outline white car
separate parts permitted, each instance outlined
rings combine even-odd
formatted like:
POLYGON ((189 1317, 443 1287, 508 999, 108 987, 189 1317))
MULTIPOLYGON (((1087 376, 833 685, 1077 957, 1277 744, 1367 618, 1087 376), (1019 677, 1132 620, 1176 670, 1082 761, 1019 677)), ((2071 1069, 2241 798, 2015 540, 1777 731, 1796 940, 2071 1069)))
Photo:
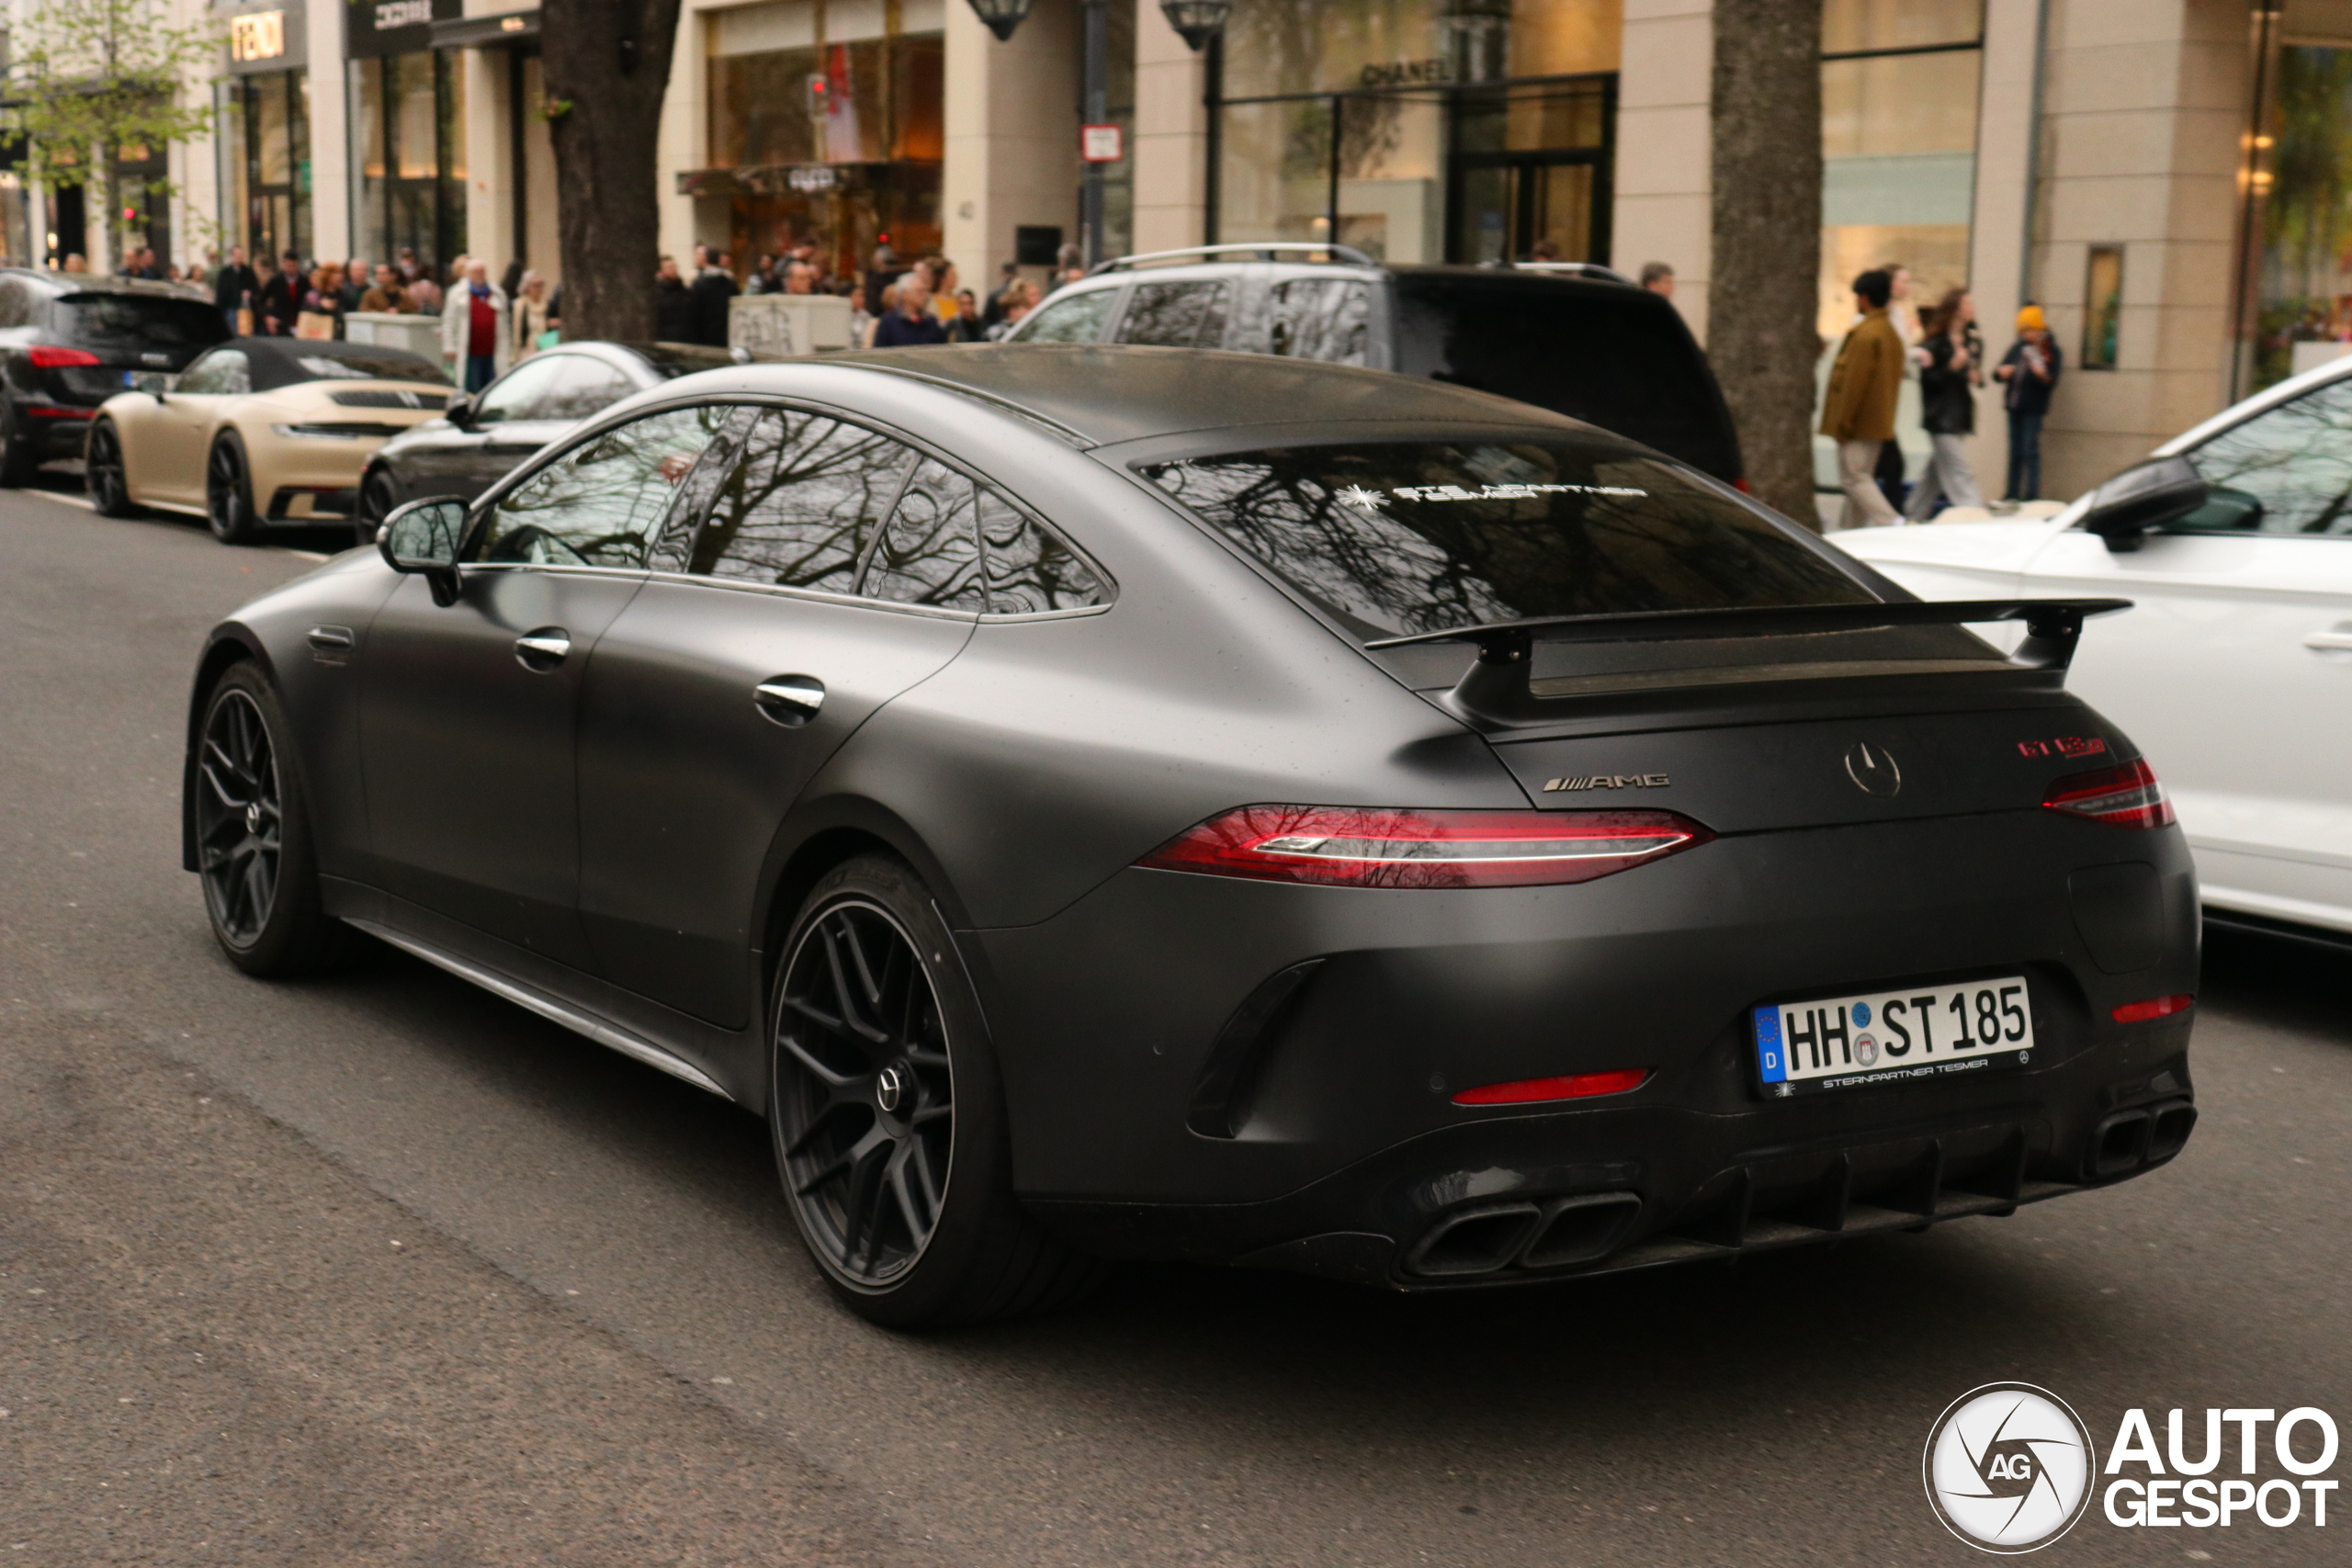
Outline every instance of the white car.
POLYGON ((2158 448, 2154 455, 2049 518, 1855 529, 1831 540, 1926 599, 2097 595, 2129 598, 2136 608, 2090 624, 2066 683, 2133 736, 2167 785, 2195 854, 2209 921, 2333 941, 2352 939, 2352 358, 2341 359, 2263 391, 2158 448))

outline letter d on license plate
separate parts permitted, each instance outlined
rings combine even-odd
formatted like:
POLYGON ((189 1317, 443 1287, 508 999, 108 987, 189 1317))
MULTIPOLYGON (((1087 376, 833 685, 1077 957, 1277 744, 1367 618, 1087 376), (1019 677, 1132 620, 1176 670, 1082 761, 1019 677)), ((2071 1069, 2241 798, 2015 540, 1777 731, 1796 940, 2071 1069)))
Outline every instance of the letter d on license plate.
POLYGON ((1752 1015, 1759 1079, 1768 1094, 1778 1097, 1826 1089, 1902 1082, 2026 1064, 2034 1045, 2030 994, 2024 976, 2010 976, 1894 992, 1787 1002, 1757 1007, 1752 1015))

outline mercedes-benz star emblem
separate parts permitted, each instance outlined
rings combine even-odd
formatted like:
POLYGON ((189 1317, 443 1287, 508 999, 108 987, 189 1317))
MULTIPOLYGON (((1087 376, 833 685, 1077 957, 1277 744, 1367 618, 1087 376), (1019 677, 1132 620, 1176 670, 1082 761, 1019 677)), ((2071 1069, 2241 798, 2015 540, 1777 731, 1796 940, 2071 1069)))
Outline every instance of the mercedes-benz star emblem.
POLYGON ((894 1066, 884 1068, 877 1076, 876 1086, 876 1099, 880 1109, 887 1113, 896 1111, 903 1094, 903 1078, 899 1068, 894 1066))
POLYGON ((1844 762, 1847 773, 1857 786, 1872 796, 1892 797, 1898 794, 1902 785, 1901 773, 1893 756, 1884 749, 1867 742, 1857 742, 1845 752, 1844 762))

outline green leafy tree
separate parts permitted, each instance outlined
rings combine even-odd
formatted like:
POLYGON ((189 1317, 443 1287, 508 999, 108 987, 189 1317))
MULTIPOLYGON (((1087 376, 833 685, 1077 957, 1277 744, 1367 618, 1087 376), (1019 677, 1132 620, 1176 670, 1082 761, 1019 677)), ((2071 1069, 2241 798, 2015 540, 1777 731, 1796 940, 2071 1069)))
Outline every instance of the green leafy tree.
MULTIPOLYGON (((208 80, 216 70, 221 36, 209 21, 175 25, 161 0, 42 0, 21 14, 11 33, 6 109, 0 111, 0 127, 26 141, 29 175, 37 184, 81 183, 104 203, 118 235, 123 225, 121 204, 112 201, 107 175, 115 160, 209 132, 214 116, 206 97, 187 92, 191 80, 208 80)), ((167 197, 176 192, 161 181, 150 183, 150 196, 167 197)))

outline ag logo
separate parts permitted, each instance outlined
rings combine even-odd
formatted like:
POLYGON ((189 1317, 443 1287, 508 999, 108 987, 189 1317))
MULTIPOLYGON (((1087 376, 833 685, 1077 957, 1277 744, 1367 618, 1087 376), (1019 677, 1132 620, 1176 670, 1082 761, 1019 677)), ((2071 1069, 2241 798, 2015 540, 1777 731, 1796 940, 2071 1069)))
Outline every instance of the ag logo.
POLYGON ((2040 1550, 2064 1535, 2081 1517, 2089 1501, 2094 1459, 2086 1429, 2068 1405, 2049 1392, 2027 1383, 1996 1383, 1972 1390, 1948 1407, 1930 1430, 1923 1462, 1926 1489, 1939 1519, 1964 1542, 1993 1553, 2016 1554, 2040 1550))

